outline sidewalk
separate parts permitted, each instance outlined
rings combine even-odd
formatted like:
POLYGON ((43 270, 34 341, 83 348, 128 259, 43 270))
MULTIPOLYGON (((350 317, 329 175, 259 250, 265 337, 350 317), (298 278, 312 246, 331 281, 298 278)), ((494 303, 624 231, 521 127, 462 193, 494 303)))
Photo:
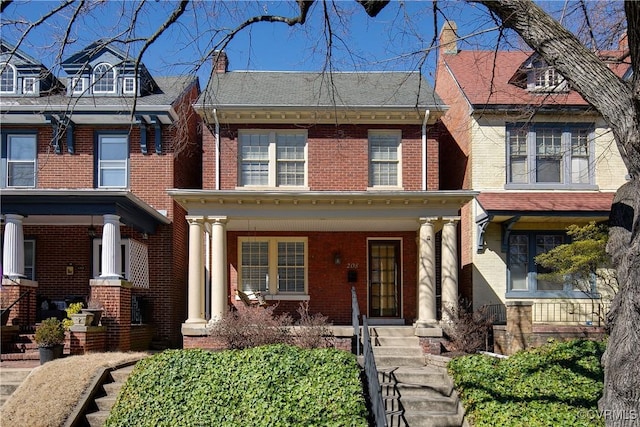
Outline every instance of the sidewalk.
POLYGON ((0 369, 7 368, 34 368, 40 366, 40 360, 4 360, 0 362, 0 369))

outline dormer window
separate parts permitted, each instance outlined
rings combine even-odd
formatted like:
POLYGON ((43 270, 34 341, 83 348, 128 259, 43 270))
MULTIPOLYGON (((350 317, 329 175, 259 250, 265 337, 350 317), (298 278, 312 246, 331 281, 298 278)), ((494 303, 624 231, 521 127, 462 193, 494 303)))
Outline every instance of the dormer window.
POLYGON ((135 94, 136 92, 136 87, 135 78, 133 77, 125 77, 123 80, 123 94, 135 94))
POLYGON ((93 93, 97 94, 102 93, 116 93, 116 72, 114 68, 109 64, 105 63, 101 63, 96 66, 93 71, 93 93))
POLYGON ((528 73, 528 85, 529 90, 537 91, 552 92, 567 90, 567 85, 563 76, 554 68, 547 65, 544 61, 539 60, 533 62, 528 73))
POLYGON ((84 79, 79 77, 73 77, 71 81, 72 92, 75 94, 82 94, 84 91, 84 79))
POLYGON ((23 80, 23 94, 34 94, 36 91, 36 82, 35 78, 31 77, 25 77, 23 80))
POLYGON ((0 93, 16 93, 16 85, 17 75, 15 67, 12 64, 4 63, 0 65, 1 74, 0 72, 0 93))

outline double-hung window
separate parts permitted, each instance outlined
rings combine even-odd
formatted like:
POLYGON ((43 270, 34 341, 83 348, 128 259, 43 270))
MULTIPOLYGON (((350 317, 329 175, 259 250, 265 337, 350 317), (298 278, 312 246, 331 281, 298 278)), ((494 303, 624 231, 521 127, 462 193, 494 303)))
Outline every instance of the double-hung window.
MULTIPOLYGON (((568 297, 577 298, 590 296, 585 292, 584 285, 582 288, 569 278, 563 282, 558 282, 540 279, 537 275, 551 272, 535 262, 535 257, 569 241, 565 233, 546 231, 519 231, 510 233, 508 243, 508 278, 507 297, 568 297)), ((595 291, 595 287, 591 291, 595 291)))
POLYGON ((238 287, 244 291, 260 291, 266 294, 301 296, 307 294, 307 237, 239 237, 239 262, 238 287))
POLYGON ((15 67, 8 63, 0 63, 0 93, 5 94, 12 94, 16 92, 17 73, 15 67))
POLYGON ((128 136, 125 134, 99 134, 97 137, 98 152, 97 161, 97 173, 98 187, 121 188, 126 188, 128 185, 128 165, 129 145, 128 136))
POLYGON ((516 124, 507 125, 507 186, 513 188, 583 188, 595 185, 594 168, 594 134, 593 125, 585 124, 562 125, 541 123, 531 124, 516 124))
POLYGON ((402 186, 401 179, 401 135, 400 131, 370 131, 368 136, 369 144, 369 175, 370 187, 391 187, 396 188, 402 186))
POLYGON ((239 185, 243 187, 293 187, 298 188, 307 186, 307 138, 306 133, 281 131, 247 131, 239 133, 239 185))
POLYGON ((8 133, 2 135, 2 187, 35 187, 36 175, 36 154, 37 136, 34 134, 8 133))
POLYGON ((99 94, 100 93, 116 93, 116 72, 114 67, 109 64, 105 63, 101 63, 96 66, 93 71, 93 93, 99 94))

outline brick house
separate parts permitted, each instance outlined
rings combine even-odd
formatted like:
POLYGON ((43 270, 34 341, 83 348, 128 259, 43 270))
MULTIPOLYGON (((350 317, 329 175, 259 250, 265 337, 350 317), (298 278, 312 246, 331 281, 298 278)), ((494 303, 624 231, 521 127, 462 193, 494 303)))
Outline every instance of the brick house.
MULTIPOLYGON (((593 282, 588 289, 575 287, 570 283, 555 283, 536 279, 540 268, 534 263, 534 255, 569 241, 565 231, 569 225, 607 221, 614 192, 625 182, 627 171, 615 145, 613 136, 598 112, 573 90, 561 75, 534 53, 517 50, 465 51, 458 48, 455 22, 447 22, 440 35, 441 47, 437 71, 436 92, 450 108, 442 119, 452 141, 442 156, 444 167, 451 169, 467 164, 458 174, 448 176, 442 188, 462 188, 479 192, 478 197, 462 209, 461 246, 466 249, 461 253, 461 295, 472 301, 475 308, 485 305, 502 305, 525 300, 533 302, 537 322, 558 321, 562 302, 572 302, 574 309, 581 303, 599 300, 603 295, 593 282), (544 305, 551 311, 543 314, 544 305)), ((626 47, 623 42, 617 51, 597 52, 622 79, 630 68, 625 60, 626 47)), ((585 324, 596 320, 589 311, 584 317, 567 317, 567 321, 585 324)))
POLYGON ((134 58, 99 40, 61 62, 65 77, 57 79, 37 60, 3 41, 1 54, 0 105, 2 128, 1 202, 3 247, 2 306, 6 307, 23 294, 31 291, 11 309, 9 324, 24 326, 33 325, 42 318, 58 314, 71 301, 99 300, 104 306, 103 324, 107 330, 107 349, 127 350, 144 346, 135 335, 141 332, 147 345, 151 337, 169 346, 181 346, 180 325, 186 314, 187 249, 185 212, 165 191, 170 188, 201 188, 199 118, 191 106, 201 92, 197 78, 152 76, 142 63, 136 71, 134 58))
POLYGON ((389 72, 337 72, 333 73, 230 71, 225 53, 220 51, 214 63, 215 71, 195 107, 205 122, 203 132, 203 186, 201 190, 173 189, 170 193, 187 212, 189 242, 188 316, 182 329, 186 346, 198 346, 205 338, 207 321, 219 318, 231 304, 242 304, 235 291, 258 291, 279 310, 295 314, 300 303, 308 300, 310 311, 323 313, 335 325, 348 325, 351 321, 351 287, 355 288, 360 309, 375 324, 432 325, 438 320, 441 288, 444 299, 457 299, 458 262, 457 231, 460 208, 474 196, 470 191, 442 191, 440 184, 439 134, 434 124, 446 108, 419 73, 389 72))

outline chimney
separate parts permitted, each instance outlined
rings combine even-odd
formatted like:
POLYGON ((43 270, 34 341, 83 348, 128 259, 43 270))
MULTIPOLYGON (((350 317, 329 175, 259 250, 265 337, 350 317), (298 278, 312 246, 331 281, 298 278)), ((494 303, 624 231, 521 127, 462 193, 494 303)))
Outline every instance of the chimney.
POLYGON ((214 73, 226 73, 228 70, 228 64, 229 66, 227 55, 225 51, 219 51, 214 51, 213 62, 214 73))
POLYGON ((458 54, 457 39, 458 39, 457 32, 457 24, 453 21, 446 21, 441 31, 439 40, 440 46, 441 51, 445 54, 458 54))

